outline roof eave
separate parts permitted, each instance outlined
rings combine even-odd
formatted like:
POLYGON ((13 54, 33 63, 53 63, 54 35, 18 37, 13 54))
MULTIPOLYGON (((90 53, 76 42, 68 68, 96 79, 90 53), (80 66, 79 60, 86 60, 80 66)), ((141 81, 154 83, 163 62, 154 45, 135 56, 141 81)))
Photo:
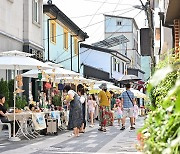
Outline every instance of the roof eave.
POLYGON ((52 4, 53 5, 45 4, 43 6, 43 13, 49 13, 58 18, 56 19, 58 20, 68 27, 70 29, 77 35, 81 38, 81 41, 86 41, 84 40, 90 37, 87 34, 87 33, 84 32, 71 20, 60 10, 59 9, 56 5, 52 4))

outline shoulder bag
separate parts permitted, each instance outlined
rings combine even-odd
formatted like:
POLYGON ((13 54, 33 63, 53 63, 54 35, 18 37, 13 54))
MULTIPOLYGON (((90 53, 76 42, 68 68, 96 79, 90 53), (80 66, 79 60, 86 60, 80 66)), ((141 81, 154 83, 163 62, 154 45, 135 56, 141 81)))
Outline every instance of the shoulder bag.
POLYGON ((127 94, 133 106, 134 106, 134 104, 127 91, 126 92, 127 94))

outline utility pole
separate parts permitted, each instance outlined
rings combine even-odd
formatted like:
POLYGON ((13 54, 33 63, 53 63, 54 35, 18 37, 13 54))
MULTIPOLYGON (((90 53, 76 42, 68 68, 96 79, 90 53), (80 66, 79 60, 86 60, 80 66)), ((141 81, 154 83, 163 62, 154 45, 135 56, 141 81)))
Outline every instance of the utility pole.
MULTIPOLYGON (((142 8, 141 6, 141 9, 144 10, 148 21, 148 26, 150 30, 150 35, 149 33, 151 40, 151 45, 153 52, 153 56, 154 54, 154 30, 153 17, 153 13, 150 7, 150 0, 146 0, 148 1, 144 4, 146 5, 143 4, 142 0, 139 0, 141 4, 142 8)), ((155 66, 155 61, 154 56, 152 57, 153 63, 155 66)))

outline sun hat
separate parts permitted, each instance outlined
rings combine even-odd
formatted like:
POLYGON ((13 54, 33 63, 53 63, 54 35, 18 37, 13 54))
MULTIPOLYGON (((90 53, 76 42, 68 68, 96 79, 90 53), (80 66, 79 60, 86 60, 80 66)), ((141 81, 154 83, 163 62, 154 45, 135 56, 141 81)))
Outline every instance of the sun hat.
POLYGON ((107 89, 107 84, 106 83, 102 83, 99 87, 101 89, 107 89))

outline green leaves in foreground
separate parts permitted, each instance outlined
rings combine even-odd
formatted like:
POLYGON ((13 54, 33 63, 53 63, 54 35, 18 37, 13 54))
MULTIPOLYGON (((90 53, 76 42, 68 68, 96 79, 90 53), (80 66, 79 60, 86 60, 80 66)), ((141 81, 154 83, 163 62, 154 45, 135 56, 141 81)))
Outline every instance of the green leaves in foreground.
POLYGON ((146 153, 151 154, 179 154, 180 148, 180 63, 178 62, 174 62, 171 67, 166 67, 161 70, 159 70, 157 74, 156 72, 153 80, 153 77, 147 88, 151 101, 151 107, 149 107, 153 109, 148 115, 146 120, 145 121, 144 126, 139 132, 141 137, 140 140, 140 149, 146 153), (162 75, 166 75, 158 78, 158 76, 162 75))

